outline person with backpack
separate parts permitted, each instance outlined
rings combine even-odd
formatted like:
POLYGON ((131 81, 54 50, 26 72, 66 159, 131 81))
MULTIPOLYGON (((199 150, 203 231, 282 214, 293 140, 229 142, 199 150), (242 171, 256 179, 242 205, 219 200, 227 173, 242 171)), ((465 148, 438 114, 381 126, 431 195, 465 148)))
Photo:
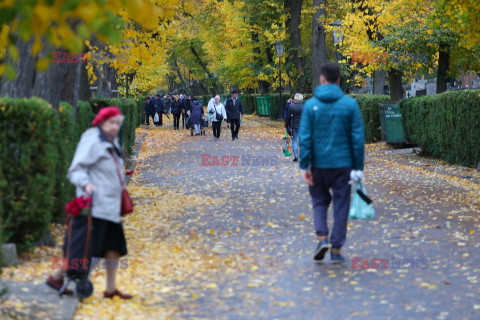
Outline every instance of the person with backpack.
POLYGON ((320 85, 314 91, 314 97, 307 101, 302 112, 299 129, 300 152, 299 163, 300 167, 303 171, 303 178, 308 185, 313 205, 314 223, 319 242, 313 258, 318 261, 322 260, 331 247, 331 263, 341 263, 346 260, 341 254, 341 248, 345 244, 350 203, 351 191, 350 180, 357 181, 362 180, 364 165, 364 144, 365 136, 363 122, 359 106, 356 100, 345 95, 339 86, 340 76, 340 69, 338 65, 332 64, 325 64, 321 67, 320 76, 320 85), (327 223, 327 211, 333 198, 334 224, 328 241, 329 230, 327 223))
POLYGON ((296 162, 298 161, 299 148, 298 147, 298 132, 300 124, 301 115, 304 107, 303 102, 303 95, 297 93, 294 98, 290 105, 285 122, 285 126, 287 130, 291 130, 292 134, 292 142, 294 157, 293 161, 296 162))
POLYGON ((219 140, 220 138, 222 121, 227 120, 227 116, 226 111, 224 106, 220 101, 221 97, 217 95, 215 98, 214 103, 208 106, 207 112, 211 114, 212 114, 212 126, 213 130, 214 140, 219 140))

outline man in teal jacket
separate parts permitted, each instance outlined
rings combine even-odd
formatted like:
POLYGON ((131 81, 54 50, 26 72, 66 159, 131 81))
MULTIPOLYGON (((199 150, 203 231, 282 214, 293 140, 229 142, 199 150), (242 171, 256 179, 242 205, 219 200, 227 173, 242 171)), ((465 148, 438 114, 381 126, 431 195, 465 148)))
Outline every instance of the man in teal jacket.
POLYGON ((313 98, 307 101, 302 112, 299 130, 300 153, 299 166, 304 171, 303 176, 308 185, 313 204, 314 220, 315 227, 319 242, 314 258, 316 260, 322 260, 327 252, 331 247, 331 263, 341 263, 346 259, 339 253, 345 242, 351 193, 350 179, 356 181, 362 179, 362 171, 364 167, 364 128, 359 106, 355 99, 345 95, 339 87, 340 73, 339 66, 332 64, 324 64, 321 69, 320 86, 315 89, 313 98), (329 243, 328 238, 327 213, 332 197, 331 188, 333 195, 334 224, 329 243))

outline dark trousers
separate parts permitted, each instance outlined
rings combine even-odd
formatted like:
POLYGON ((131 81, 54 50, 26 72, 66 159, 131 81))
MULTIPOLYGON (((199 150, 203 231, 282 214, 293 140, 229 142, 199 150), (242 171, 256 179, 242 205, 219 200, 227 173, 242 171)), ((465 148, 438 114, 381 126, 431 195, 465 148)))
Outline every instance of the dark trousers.
POLYGON ((154 115, 151 115, 147 114, 146 117, 146 124, 149 125, 150 123, 150 117, 152 118, 152 122, 156 123, 154 121, 154 115))
POLYGON ((154 124, 158 126, 162 126, 163 124, 163 113, 160 112, 156 113, 159 115, 159 121, 155 123, 154 124))
POLYGON ((230 122, 232 137, 232 138, 236 138, 238 137, 238 133, 240 128, 240 119, 231 119, 230 122))
POLYGON ((174 129, 178 129, 179 128, 180 114, 173 114, 174 129))
POLYGON ((220 138, 221 131, 221 127, 222 121, 214 121, 212 122, 213 134, 215 138, 220 138))
POLYGON ((329 206, 332 201, 332 195, 329 190, 332 189, 333 197, 333 207, 334 223, 330 238, 330 242, 333 248, 338 249, 344 245, 346 238, 347 226, 350 203, 351 191, 351 187, 349 184, 351 168, 331 169, 327 169, 311 168, 313 178, 314 186, 310 186, 309 190, 312 198, 314 218, 314 223, 317 236, 328 236, 327 213, 329 206))
POLYGON ((181 114, 182 120, 182 128, 185 128, 185 122, 186 118, 188 118, 186 114, 184 113, 181 114))

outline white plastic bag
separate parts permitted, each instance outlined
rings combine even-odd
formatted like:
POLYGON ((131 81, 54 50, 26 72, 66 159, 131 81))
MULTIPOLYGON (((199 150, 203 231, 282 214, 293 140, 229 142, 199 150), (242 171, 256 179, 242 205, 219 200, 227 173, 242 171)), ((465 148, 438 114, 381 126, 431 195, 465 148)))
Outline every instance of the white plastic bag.
POLYGON ((159 117, 158 113, 155 113, 154 118, 154 122, 159 122, 159 117))

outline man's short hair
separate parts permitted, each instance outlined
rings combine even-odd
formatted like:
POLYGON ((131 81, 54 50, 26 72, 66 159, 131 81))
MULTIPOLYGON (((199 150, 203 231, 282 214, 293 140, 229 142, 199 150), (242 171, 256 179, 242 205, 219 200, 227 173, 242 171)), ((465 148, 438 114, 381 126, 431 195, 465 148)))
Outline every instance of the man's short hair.
POLYGON ((332 84, 337 82, 340 77, 340 69, 338 65, 336 64, 330 63, 326 63, 321 66, 320 75, 324 77, 325 78, 327 82, 332 83, 332 84))

